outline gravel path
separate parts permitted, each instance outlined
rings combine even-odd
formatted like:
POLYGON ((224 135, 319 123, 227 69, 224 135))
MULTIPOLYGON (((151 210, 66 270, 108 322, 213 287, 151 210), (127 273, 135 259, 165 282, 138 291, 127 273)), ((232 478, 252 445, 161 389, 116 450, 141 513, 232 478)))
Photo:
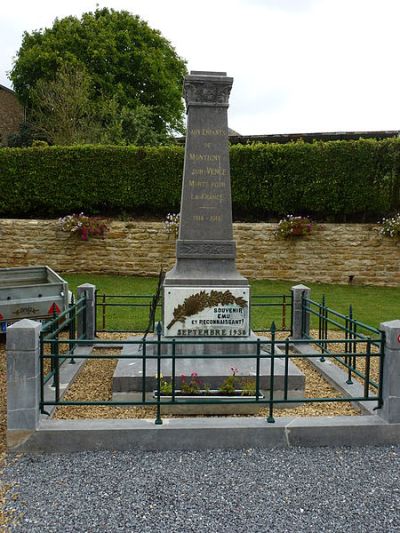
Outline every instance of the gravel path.
POLYGON ((9 480, 19 483, 10 492, 15 495, 9 504, 17 514, 24 513, 19 524, 10 530, 17 532, 152 532, 182 533, 289 532, 400 532, 400 446, 376 448, 295 448, 291 449, 190 452, 95 452, 64 455, 22 456, 7 467, 6 475, 9 480))

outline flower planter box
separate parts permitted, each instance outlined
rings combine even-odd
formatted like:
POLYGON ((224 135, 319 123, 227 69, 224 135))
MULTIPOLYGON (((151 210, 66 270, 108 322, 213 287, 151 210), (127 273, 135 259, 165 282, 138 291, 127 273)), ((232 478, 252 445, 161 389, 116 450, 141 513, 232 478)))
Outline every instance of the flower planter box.
MULTIPOLYGON (((200 390, 194 394, 189 394, 179 389, 175 390, 175 398, 182 400, 199 399, 203 399, 207 398, 211 400, 217 399, 222 401, 227 400, 240 400, 251 399, 255 401, 257 395, 253 394, 243 394, 243 390, 236 390, 231 394, 227 394, 218 390, 219 389, 211 390, 200 390)), ((162 392, 160 393, 161 399, 172 400, 172 394, 166 394, 162 392)), ((156 398, 158 397, 158 391, 154 389, 153 393, 153 397, 156 398)), ((258 399, 263 399, 264 395, 259 391, 258 399)))
MULTIPOLYGON (((162 414, 169 414, 196 415, 221 415, 244 414, 256 414, 261 408, 265 407, 265 403, 256 403, 256 395, 242 395, 242 390, 236 390, 234 394, 228 395, 218 390, 200 391, 196 394, 188 394, 178 389, 175 392, 176 403, 163 403, 172 401, 172 395, 169 395, 161 393, 160 398, 160 402, 162 405, 162 414), (204 403, 186 403, 187 400, 204 400, 204 403), (229 400, 235 400, 235 403, 228 403, 229 400), (207 400, 214 401, 208 404, 207 400)), ((158 392, 156 389, 153 393, 153 398, 157 400, 158 392)), ((263 399, 264 395, 260 392, 258 398, 263 399)))

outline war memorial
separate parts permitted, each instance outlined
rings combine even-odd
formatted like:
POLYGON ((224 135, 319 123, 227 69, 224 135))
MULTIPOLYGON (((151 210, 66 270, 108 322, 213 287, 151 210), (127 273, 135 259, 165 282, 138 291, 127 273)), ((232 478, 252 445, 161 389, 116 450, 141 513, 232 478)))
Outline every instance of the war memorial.
POLYGON ((185 78, 184 91, 188 116, 181 205, 181 221, 176 247, 176 263, 159 284, 159 291, 153 299, 153 312, 159 307, 158 294, 162 295, 162 320, 141 335, 118 341, 119 355, 94 352, 115 347, 115 341, 97 338, 97 310, 102 304, 97 301, 96 286, 87 283, 78 287, 77 301, 45 324, 27 319, 16 322, 7 328, 8 388, 7 435, 9 450, 45 452, 114 449, 196 449, 257 447, 380 444, 398 443, 400 433, 400 320, 385 322, 377 329, 357 321, 351 314, 345 315, 311 299, 310 288, 300 284, 292 287, 290 297, 290 334, 280 340, 276 338, 274 322, 265 336, 252 332, 251 319, 252 300, 248 280, 237 271, 235 243, 233 238, 227 112, 233 79, 222 72, 193 71, 185 78), (112 385, 112 400, 76 400, 68 397, 68 390, 87 362, 97 358, 117 359, 112 385), (156 419, 60 420, 52 419, 56 407, 93 406, 156 407, 156 419), (360 416, 273 416, 273 409, 282 406, 289 407, 310 402, 348 402, 358 405, 360 416), (296 358, 306 360, 336 389, 334 397, 310 397, 305 389, 305 375, 295 366, 296 358), (329 325, 338 328, 342 336, 338 339, 328 337, 329 325), (237 390, 232 385, 240 375, 240 382, 253 383, 237 390), (267 416, 226 416, 259 414, 260 408, 267 408, 267 416), (191 377, 194 383, 188 395, 184 386, 191 377), (318 333, 311 337, 311 320, 318 333), (67 329, 68 338, 59 335, 67 329), (226 415, 215 417, 193 415, 226 415), (51 368, 46 376, 43 368, 51 368))

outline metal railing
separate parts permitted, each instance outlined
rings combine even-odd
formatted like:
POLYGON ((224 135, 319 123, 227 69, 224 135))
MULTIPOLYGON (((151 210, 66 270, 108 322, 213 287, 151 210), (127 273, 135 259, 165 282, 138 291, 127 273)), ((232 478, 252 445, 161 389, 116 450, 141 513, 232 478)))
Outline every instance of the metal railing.
POLYGON ((41 401, 44 401, 44 385, 52 379, 53 379, 52 385, 59 394, 60 390, 60 369, 68 358, 70 364, 75 364, 74 351, 79 342, 86 339, 86 296, 84 295, 75 302, 73 296, 71 303, 66 310, 57 315, 55 312, 53 318, 43 324, 40 335, 40 361, 41 387, 41 401), (82 331, 78 333, 78 319, 82 325, 82 331), (64 338, 59 338, 62 333, 64 338), (50 363, 45 365, 45 360, 50 363))
POLYGON ((264 328, 260 325, 265 323, 267 319, 268 319, 276 325, 276 331, 288 332, 292 332, 292 322, 293 318, 292 313, 292 293, 287 294, 253 295, 251 295, 250 313, 252 325, 252 330, 256 333, 266 331, 270 331, 270 328, 264 328), (266 310, 268 314, 266 318, 266 310))
POLYGON ((187 404, 252 404, 267 408, 267 422, 274 423, 274 407, 278 404, 370 401, 377 402, 377 408, 382 407, 382 393, 383 337, 373 340, 364 338, 316 340, 323 343, 325 357, 353 357, 353 352, 342 351, 333 355, 328 346, 341 344, 347 348, 350 342, 358 347, 357 355, 359 359, 364 358, 366 369, 370 368, 372 360, 377 360, 380 373, 377 383, 370 379, 369 370, 359 376, 364 380, 363 394, 356 396, 337 395, 332 397, 290 397, 289 374, 289 361, 293 358, 321 357, 314 352, 307 353, 299 353, 295 350, 302 345, 310 344, 310 339, 277 340, 275 323, 270 324, 270 339, 243 340, 239 338, 231 340, 208 339, 208 340, 166 338, 161 336, 161 324, 157 323, 156 337, 151 339, 141 338, 117 342, 126 349, 120 355, 92 353, 89 347, 94 348, 100 344, 102 348, 115 345, 114 341, 83 339, 58 339, 59 328, 56 328, 43 337, 41 343, 41 369, 46 359, 54 362, 54 400, 44 398, 44 379, 42 379, 40 409, 43 414, 46 406, 154 406, 156 410, 155 424, 162 424, 161 412, 163 406, 187 404), (60 361, 73 352, 73 348, 77 345, 81 347, 88 346, 88 353, 79 352, 79 358, 88 360, 105 359, 134 359, 140 369, 138 396, 137 400, 83 401, 71 401, 62 398, 59 383, 59 373, 60 361), (240 396, 221 397, 217 395, 202 394, 201 396, 181 397, 178 389, 182 384, 182 378, 177 371, 180 361, 185 360, 193 361, 194 366, 198 359, 204 360, 208 358, 215 360, 229 360, 229 366, 234 361, 252 360, 255 370, 251 387, 246 390, 242 390, 240 396), (194 355, 192 348, 199 344, 207 347, 224 345, 224 351, 211 354, 194 355), (277 376, 276 367, 278 358, 283 365, 283 387, 278 396, 275 381, 277 376), (59 343, 67 344, 69 348, 65 354, 59 354, 59 343), (247 345, 247 353, 238 354, 237 347, 247 345), (166 379, 171 394, 163 394, 166 379), (226 349, 230 346, 237 348, 231 352, 226 349), (50 353, 46 353, 45 346, 50 346, 50 353), (148 391, 153 391, 153 395, 147 395, 148 391), (371 392, 371 388, 375 388, 375 393, 371 392), (372 351, 372 343, 376 348, 372 351), (268 373, 264 372, 267 365, 268 373))
MULTIPOLYGON (((95 314, 96 332, 101 333, 107 332, 130 333, 144 333, 148 325, 149 318, 154 305, 154 295, 120 295, 99 293, 96 290, 95 314), (120 309, 124 311, 124 316, 119 313, 120 309), (122 326, 117 328, 117 324, 122 326)), ((161 314, 161 303, 157 303, 156 307, 161 314)), ((157 315, 156 314, 152 321, 153 330, 157 315)))
POLYGON ((336 311, 327 306, 324 295, 321 302, 317 302, 303 295, 302 304, 302 311, 303 337, 311 340, 321 351, 320 359, 323 363, 327 355, 331 356, 335 362, 347 370, 347 384, 352 384, 355 377, 375 388, 381 390, 383 372, 382 368, 383 360, 384 333, 375 328, 354 319, 352 305, 349 306, 349 311, 347 315, 336 311), (371 357, 375 357, 374 350, 380 354, 380 361, 379 380, 370 380, 371 364, 371 357), (307 330, 313 318, 318 320, 318 334, 316 339, 310 336, 307 330), (341 340, 329 340, 329 326, 333 326, 333 331, 340 331, 343 335, 341 340), (343 346, 343 353, 334 352, 328 347, 332 343, 343 346))
MULTIPOLYGON (((160 294, 152 295, 121 295, 100 293, 96 291, 95 312, 96 333, 137 333, 154 332, 156 322, 161 319, 162 301, 160 294)), ((264 332, 269 331, 269 327, 263 327, 262 324, 274 321, 278 331, 291 331, 292 311, 292 294, 251 295, 250 314, 253 332, 264 332)))

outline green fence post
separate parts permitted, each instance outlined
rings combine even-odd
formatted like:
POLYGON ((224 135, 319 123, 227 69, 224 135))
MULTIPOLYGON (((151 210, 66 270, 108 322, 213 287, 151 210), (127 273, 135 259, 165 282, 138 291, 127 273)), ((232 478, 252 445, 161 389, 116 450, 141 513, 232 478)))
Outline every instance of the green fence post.
POLYGON ((272 322, 271 327, 271 342, 270 375, 270 388, 269 411, 269 415, 267 419, 267 423, 274 423, 275 421, 273 414, 274 389, 274 368, 275 360, 274 362, 275 352, 275 337, 276 327, 274 322, 272 322))
POLYGON ((160 425, 162 424, 160 404, 161 400, 160 394, 161 396, 161 339, 162 327, 159 321, 156 328, 157 338, 157 412, 156 417, 155 424, 160 425))

